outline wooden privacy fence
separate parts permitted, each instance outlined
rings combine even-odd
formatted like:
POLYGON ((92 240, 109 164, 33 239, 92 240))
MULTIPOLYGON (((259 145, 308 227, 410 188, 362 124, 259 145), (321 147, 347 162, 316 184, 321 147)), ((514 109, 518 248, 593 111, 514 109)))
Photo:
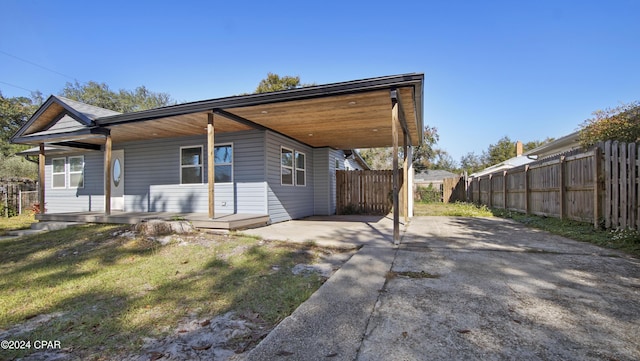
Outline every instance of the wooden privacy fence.
POLYGON ((636 143, 628 144, 608 141, 600 144, 589 151, 579 150, 539 161, 523 166, 470 179, 468 189, 468 196, 471 201, 491 207, 507 209, 525 213, 563 218, 594 223, 594 227, 600 227, 621 229, 628 228, 640 229, 638 178, 639 174, 638 147, 636 143))
MULTIPOLYGON (((382 215, 387 214, 392 210, 393 204, 392 198, 393 178, 393 172, 390 170, 384 170, 346 171, 338 170, 336 173, 336 198, 337 214, 365 214, 382 215)), ((402 185, 402 172, 399 173, 399 184, 402 185)))

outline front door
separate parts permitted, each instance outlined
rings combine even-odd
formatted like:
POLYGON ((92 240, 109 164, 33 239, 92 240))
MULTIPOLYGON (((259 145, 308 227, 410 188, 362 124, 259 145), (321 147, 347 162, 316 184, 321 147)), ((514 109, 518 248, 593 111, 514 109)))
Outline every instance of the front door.
POLYGON ((124 150, 112 150, 111 169, 111 209, 123 211, 124 209, 124 150))

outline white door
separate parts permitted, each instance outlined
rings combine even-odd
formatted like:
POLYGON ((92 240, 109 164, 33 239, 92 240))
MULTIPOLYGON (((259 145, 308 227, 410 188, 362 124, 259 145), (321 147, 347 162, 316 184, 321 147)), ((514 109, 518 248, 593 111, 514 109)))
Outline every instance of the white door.
POLYGON ((124 150, 112 150, 111 169, 111 209, 123 211, 124 209, 124 150))

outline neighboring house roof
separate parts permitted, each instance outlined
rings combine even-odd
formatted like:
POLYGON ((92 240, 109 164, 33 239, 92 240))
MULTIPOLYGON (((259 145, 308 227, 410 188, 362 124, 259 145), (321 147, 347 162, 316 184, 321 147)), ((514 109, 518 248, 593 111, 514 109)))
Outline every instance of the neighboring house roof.
POLYGON ((344 151, 345 155, 345 158, 350 159, 357 163, 358 166, 364 170, 370 170, 371 168, 361 156, 357 150, 356 150, 350 149, 352 150, 346 150, 344 151))
POLYGON ((582 147, 579 141, 579 131, 576 131, 553 141, 542 145, 524 153, 524 155, 530 158, 535 158, 540 159, 559 154, 568 152, 582 147))
POLYGON ((401 128, 409 134, 410 144, 415 145, 422 143, 423 119, 423 74, 411 73, 299 88, 268 93, 235 96, 194 102, 136 112, 122 114, 77 102, 61 97, 51 96, 45 103, 12 138, 12 142, 36 145, 42 143, 52 144, 73 142, 101 146, 109 133, 114 143, 142 140, 206 134, 207 125, 212 116, 216 134, 255 129, 268 129, 312 147, 329 147, 340 149, 383 147, 392 145, 392 104, 398 104, 398 116, 401 128), (61 124, 67 127, 64 131, 61 125, 52 131, 47 127, 61 120, 66 115, 74 120, 65 118, 61 124))
POLYGON ((451 178, 459 176, 454 173, 444 170, 425 170, 414 175, 414 182, 419 183, 426 183, 438 181, 441 181, 446 178, 451 178))
POLYGON ((568 152, 580 148, 581 146, 579 142, 579 132, 574 132, 550 142, 544 144, 522 154, 495 165, 486 168, 470 175, 472 177, 477 177, 503 170, 505 170, 531 163, 537 160, 568 152))

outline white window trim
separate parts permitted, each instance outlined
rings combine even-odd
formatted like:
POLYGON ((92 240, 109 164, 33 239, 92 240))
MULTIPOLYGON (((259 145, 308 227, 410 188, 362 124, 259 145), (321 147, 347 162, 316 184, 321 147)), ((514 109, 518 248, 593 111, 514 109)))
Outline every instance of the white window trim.
POLYGON ((67 187, 67 162, 66 157, 59 157, 55 158, 52 158, 51 163, 51 189, 66 189, 67 187), (64 175, 65 184, 61 187, 58 187, 54 186, 55 182, 54 181, 54 176, 56 175, 60 175, 60 174, 64 175), (54 172, 55 167, 53 162, 57 160, 63 160, 64 166, 64 171, 62 172, 54 172))
POLYGON ((283 146, 281 146, 280 157, 280 170, 281 170, 279 175, 282 187, 283 186, 295 186, 295 154, 294 150, 283 146), (286 150, 291 152, 292 160, 292 164, 291 166, 287 166, 283 165, 282 158, 282 150, 286 150), (288 169, 290 169, 292 176, 292 182, 291 184, 287 184, 282 182, 282 170, 283 168, 288 169))
MULTIPOLYGON (((235 153, 234 146, 232 142, 228 142, 230 143, 225 143, 215 144, 214 147, 214 171, 216 166, 221 165, 219 166, 226 165, 231 165, 231 180, 228 182, 224 182, 216 183, 217 184, 230 184, 234 182, 234 165, 235 153), (231 163, 220 163, 216 164, 215 161, 215 147, 221 147, 223 146, 231 146, 231 163)), ((215 179, 214 182, 215 183, 215 179)))
POLYGON ((204 149, 203 145, 192 145, 190 146, 181 146, 178 156, 179 156, 179 161, 180 173, 179 184, 187 186, 197 184, 204 184, 204 170, 205 172, 204 163, 204 154, 203 149, 204 149), (200 165, 182 165, 182 153, 183 149, 189 149, 192 148, 200 148, 200 165), (201 167, 200 177, 201 175, 200 183, 183 183, 183 175, 182 173, 184 168, 196 168, 201 167))
POLYGON ((294 150, 294 158, 293 156, 294 164, 294 185, 300 187, 306 187, 306 176, 307 172, 306 161, 307 160, 306 153, 302 152, 296 150, 295 152, 294 150), (298 168, 297 165, 297 159, 296 159, 298 154, 300 154, 304 156, 304 168, 298 168), (298 172, 299 170, 304 172, 304 184, 298 184, 298 172))
POLYGON ((80 155, 78 156, 71 156, 67 157, 66 162, 67 176, 65 182, 68 187, 69 188, 80 189, 84 188, 85 179, 84 178, 84 167, 85 169, 84 155, 80 155), (71 163, 70 159, 73 158, 81 158, 82 160, 82 169, 80 172, 76 171, 71 172, 71 163), (71 180, 71 175, 73 174, 81 174, 82 176, 82 186, 80 187, 76 186, 72 186, 70 182, 71 180))

